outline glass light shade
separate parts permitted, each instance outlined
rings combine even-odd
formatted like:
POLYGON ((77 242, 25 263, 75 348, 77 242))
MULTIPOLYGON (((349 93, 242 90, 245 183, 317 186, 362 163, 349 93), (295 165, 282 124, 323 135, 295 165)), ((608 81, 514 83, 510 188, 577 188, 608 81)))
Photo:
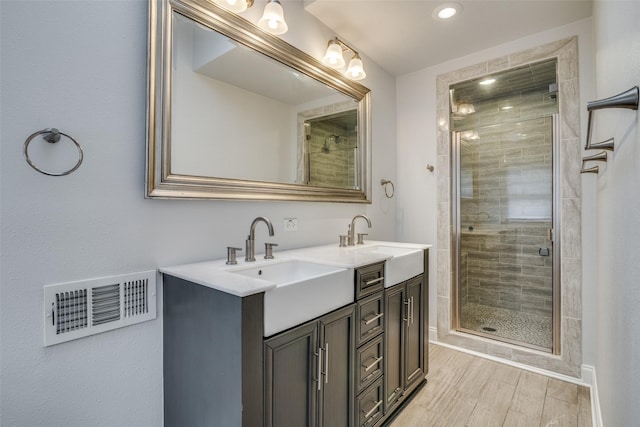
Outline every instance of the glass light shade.
POLYGON ((263 15, 258 22, 258 26, 264 30, 277 35, 286 33, 288 29, 288 26, 285 21, 282 7, 279 1, 275 0, 270 0, 265 7, 263 15))
POLYGON ((340 44, 334 41, 333 41, 328 45, 326 53, 323 59, 323 63, 335 69, 339 69, 345 66, 345 62, 342 49, 340 44))
POLYGON ((366 73, 364 72, 363 65, 362 61, 359 56, 356 55, 350 60, 348 68, 346 72, 347 77, 353 80, 361 80, 366 77, 366 73))
POLYGON ((476 140, 480 139, 479 135, 477 131, 463 131, 460 136, 461 136, 462 139, 469 140, 476 140))
POLYGON ((214 0, 215 3, 220 5, 230 11, 235 13, 239 13, 243 12, 247 9, 248 5, 247 0, 214 0))
POLYGON ((475 113, 475 107, 471 104, 468 103, 458 104, 458 108, 457 112, 464 115, 475 113))

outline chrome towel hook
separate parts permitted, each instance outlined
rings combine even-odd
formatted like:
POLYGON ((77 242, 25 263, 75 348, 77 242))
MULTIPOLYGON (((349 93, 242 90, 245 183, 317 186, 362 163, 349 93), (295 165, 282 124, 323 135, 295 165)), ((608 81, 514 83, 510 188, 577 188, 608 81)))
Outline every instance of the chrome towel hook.
POLYGON ((75 138, 55 128, 48 128, 37 132, 30 135, 25 141, 23 149, 23 154, 27 162, 32 168, 41 173, 50 176, 62 176, 70 174, 79 168, 83 160, 83 152, 82 148, 75 138), (32 140, 39 135, 43 135, 43 139, 47 142, 53 144, 59 142, 63 135, 72 141, 78 150, 79 156, 77 163, 69 170, 59 173, 46 171, 41 169, 36 165, 33 162, 30 158, 28 148, 32 140))
POLYGON ((587 134, 585 150, 598 149, 602 149, 612 151, 614 150, 614 137, 601 142, 593 144, 591 140, 593 119, 592 118, 593 111, 602 109, 615 108, 620 108, 638 110, 639 102, 639 90, 638 86, 635 86, 626 91, 605 99, 587 102, 588 117, 587 134))
POLYGON ((599 173, 599 168, 597 165, 589 168, 585 168, 585 163, 592 161, 600 161, 607 162, 607 151, 601 151, 601 152, 591 156, 585 157, 582 160, 582 168, 580 173, 599 173))

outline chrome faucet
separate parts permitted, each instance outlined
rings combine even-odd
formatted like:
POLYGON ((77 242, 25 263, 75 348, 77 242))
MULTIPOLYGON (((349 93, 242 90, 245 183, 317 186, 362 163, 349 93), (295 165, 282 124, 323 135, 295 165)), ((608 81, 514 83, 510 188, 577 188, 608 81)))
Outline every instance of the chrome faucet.
POLYGON ((256 226, 259 222, 263 222, 268 226, 269 236, 274 236, 274 230, 271 221, 265 217, 260 216, 254 219, 250 227, 250 232, 247 238, 246 243, 245 261, 250 262, 255 261, 255 230, 256 226))
POLYGON ((355 244, 355 222, 357 218, 362 218, 366 220, 369 228, 373 227, 372 226, 370 219, 366 216, 361 214, 357 214, 359 215, 354 216, 351 222, 348 232, 348 246, 354 246, 355 244))

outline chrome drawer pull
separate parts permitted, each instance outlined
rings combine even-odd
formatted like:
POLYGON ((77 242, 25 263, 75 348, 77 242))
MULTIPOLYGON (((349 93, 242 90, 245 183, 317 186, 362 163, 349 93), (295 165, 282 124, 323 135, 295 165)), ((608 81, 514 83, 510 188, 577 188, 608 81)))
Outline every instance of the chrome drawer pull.
MULTIPOLYGON (((369 418, 382 404, 382 402, 380 399, 371 410, 365 413, 365 418, 369 418)), ((364 412, 363 410, 362 412, 364 412)))
POLYGON ((369 286, 380 282, 384 281, 384 276, 380 276, 382 277, 365 282, 365 286, 369 286))
POLYGON ((376 366, 379 362, 383 360, 383 356, 376 358, 373 363, 365 367, 365 365, 361 366, 364 368, 365 368, 365 372, 367 372, 376 366))
POLYGON ((365 320, 364 324, 367 325, 368 325, 374 322, 384 316, 384 313, 380 313, 378 314, 377 314, 371 318, 367 320, 365 320))

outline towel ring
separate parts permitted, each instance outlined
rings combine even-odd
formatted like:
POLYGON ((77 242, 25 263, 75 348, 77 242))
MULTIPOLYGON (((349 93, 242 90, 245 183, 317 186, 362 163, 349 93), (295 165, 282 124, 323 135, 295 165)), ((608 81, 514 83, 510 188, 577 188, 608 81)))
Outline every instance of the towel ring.
POLYGON ((24 144, 23 153, 26 161, 32 168, 41 173, 50 176, 64 176, 73 172, 79 168, 83 160, 83 151, 80 145, 75 138, 55 128, 51 128, 35 132, 27 138, 24 144), (57 143, 61 138, 61 136, 65 136, 73 142, 78 150, 79 156, 77 163, 70 169, 62 173, 49 172, 41 169, 33 163, 29 156, 28 147, 32 140, 39 135, 43 135, 44 140, 50 143, 57 143))
POLYGON ((388 198, 393 198, 395 193, 395 187, 392 181, 390 180, 388 180, 382 179, 380 182, 384 189, 385 196, 388 198), (391 194, 390 196, 388 193, 387 188, 387 184, 390 184, 392 189, 391 194))

